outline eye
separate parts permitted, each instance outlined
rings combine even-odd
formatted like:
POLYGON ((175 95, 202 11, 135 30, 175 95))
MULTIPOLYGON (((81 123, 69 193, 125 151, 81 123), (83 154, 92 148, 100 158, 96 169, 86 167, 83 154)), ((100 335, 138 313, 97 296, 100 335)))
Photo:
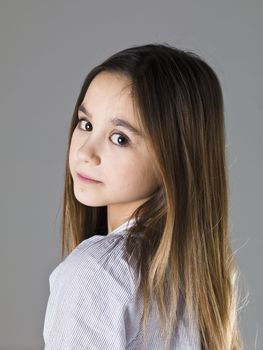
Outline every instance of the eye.
POLYGON ((118 145, 122 147, 127 147, 129 144, 129 139, 120 133, 113 133, 112 136, 116 135, 120 135, 116 138, 120 143, 119 139, 120 140, 125 140, 124 143, 123 145, 123 142, 124 141, 121 141, 122 144, 118 145))
MULTIPOLYGON (((113 142, 116 145, 122 147, 127 147, 130 143, 130 141, 128 137, 121 133, 117 132, 116 132, 112 134, 111 137, 116 135, 120 135, 116 138, 117 142, 121 142, 121 144, 117 144, 113 142)), ((91 131, 90 127, 91 128, 92 128, 91 124, 87 119, 81 118, 78 123, 79 126, 78 126, 80 130, 89 131, 91 131)))
POLYGON ((85 125, 83 129, 81 126, 82 125, 84 125, 89 123, 91 125, 89 121, 83 118, 81 118, 81 120, 80 118, 78 122, 79 128, 79 129, 87 131, 88 131, 90 130, 86 128, 86 127, 85 125))

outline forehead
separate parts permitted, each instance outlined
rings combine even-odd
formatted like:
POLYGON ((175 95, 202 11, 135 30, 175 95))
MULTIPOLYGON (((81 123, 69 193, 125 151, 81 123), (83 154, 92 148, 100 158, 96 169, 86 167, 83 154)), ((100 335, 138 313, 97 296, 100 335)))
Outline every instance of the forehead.
POLYGON ((100 99, 100 102, 106 102, 108 101, 112 103, 127 103, 131 102, 132 98, 131 93, 131 81, 127 77, 118 75, 110 72, 101 72, 92 80, 87 90, 83 101, 88 103, 99 102, 96 100, 100 99))
POLYGON ((101 72, 92 80, 87 90, 83 100, 78 109, 80 111, 87 115, 90 120, 96 123, 97 120, 101 120, 115 124, 124 126, 139 136, 143 136, 143 127, 140 126, 139 119, 137 114, 138 110, 132 97, 131 80, 124 76, 122 76, 108 72, 101 72))
POLYGON ((120 114, 131 121, 133 120, 135 124, 137 120, 134 114, 138 112, 137 107, 134 102, 132 95, 132 86, 131 80, 124 76, 117 74, 109 72, 100 72, 91 82, 86 92, 81 105, 85 107, 91 114, 98 115, 112 116, 116 116, 116 114, 120 114))

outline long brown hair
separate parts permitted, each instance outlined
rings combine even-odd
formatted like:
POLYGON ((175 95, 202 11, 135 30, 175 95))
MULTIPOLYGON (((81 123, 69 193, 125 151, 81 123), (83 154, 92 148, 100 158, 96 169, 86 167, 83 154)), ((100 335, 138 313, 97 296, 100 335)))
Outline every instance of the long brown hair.
POLYGON ((135 210, 131 217, 135 219, 135 224, 128 229, 126 244, 127 257, 134 254, 141 277, 140 287, 143 291, 144 301, 143 322, 146 330, 150 298, 157 302, 163 333, 166 346, 177 321, 177 311, 179 295, 183 295, 190 324, 198 320, 202 349, 221 350, 239 350, 243 348, 237 320, 238 270, 230 244, 229 219, 229 194, 228 175, 225 151, 225 130, 223 97, 219 80, 211 67, 195 53, 179 49, 165 43, 134 46, 116 53, 91 70, 85 79, 75 106, 70 128, 65 173, 64 202, 61 226, 62 236, 62 254, 69 253, 82 241, 92 236, 107 231, 107 207, 88 207, 77 201, 74 195, 72 178, 69 169, 68 160, 71 137, 78 122, 77 111, 93 78, 102 71, 106 71, 130 78, 133 100, 138 120, 146 135, 162 184, 149 199, 135 210))

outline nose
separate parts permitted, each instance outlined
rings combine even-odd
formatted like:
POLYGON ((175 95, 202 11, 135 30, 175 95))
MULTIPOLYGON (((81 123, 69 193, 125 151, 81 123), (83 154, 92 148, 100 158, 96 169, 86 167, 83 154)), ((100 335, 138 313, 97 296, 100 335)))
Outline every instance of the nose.
POLYGON ((92 163, 95 165, 96 165, 100 164, 101 160, 101 159, 98 153, 98 150, 94 143, 92 144, 89 139, 80 146, 78 150, 77 155, 80 161, 85 162, 92 163))

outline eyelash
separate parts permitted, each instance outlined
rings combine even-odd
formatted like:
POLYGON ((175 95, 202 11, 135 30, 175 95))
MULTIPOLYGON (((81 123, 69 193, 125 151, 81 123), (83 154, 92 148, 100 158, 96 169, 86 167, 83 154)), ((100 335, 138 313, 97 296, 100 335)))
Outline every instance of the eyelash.
MULTIPOLYGON (((110 136, 117 134, 126 139, 126 144, 124 145, 118 145, 114 143, 113 144, 119 147, 125 147, 129 146, 130 142, 129 138, 123 134, 118 132, 119 133, 114 133, 110 136)), ((88 130, 84 130, 80 127, 80 123, 83 121, 87 122, 87 123, 89 122, 90 124, 89 120, 88 120, 85 118, 82 118, 78 119, 78 126, 79 130, 84 131, 90 131, 88 130)))

